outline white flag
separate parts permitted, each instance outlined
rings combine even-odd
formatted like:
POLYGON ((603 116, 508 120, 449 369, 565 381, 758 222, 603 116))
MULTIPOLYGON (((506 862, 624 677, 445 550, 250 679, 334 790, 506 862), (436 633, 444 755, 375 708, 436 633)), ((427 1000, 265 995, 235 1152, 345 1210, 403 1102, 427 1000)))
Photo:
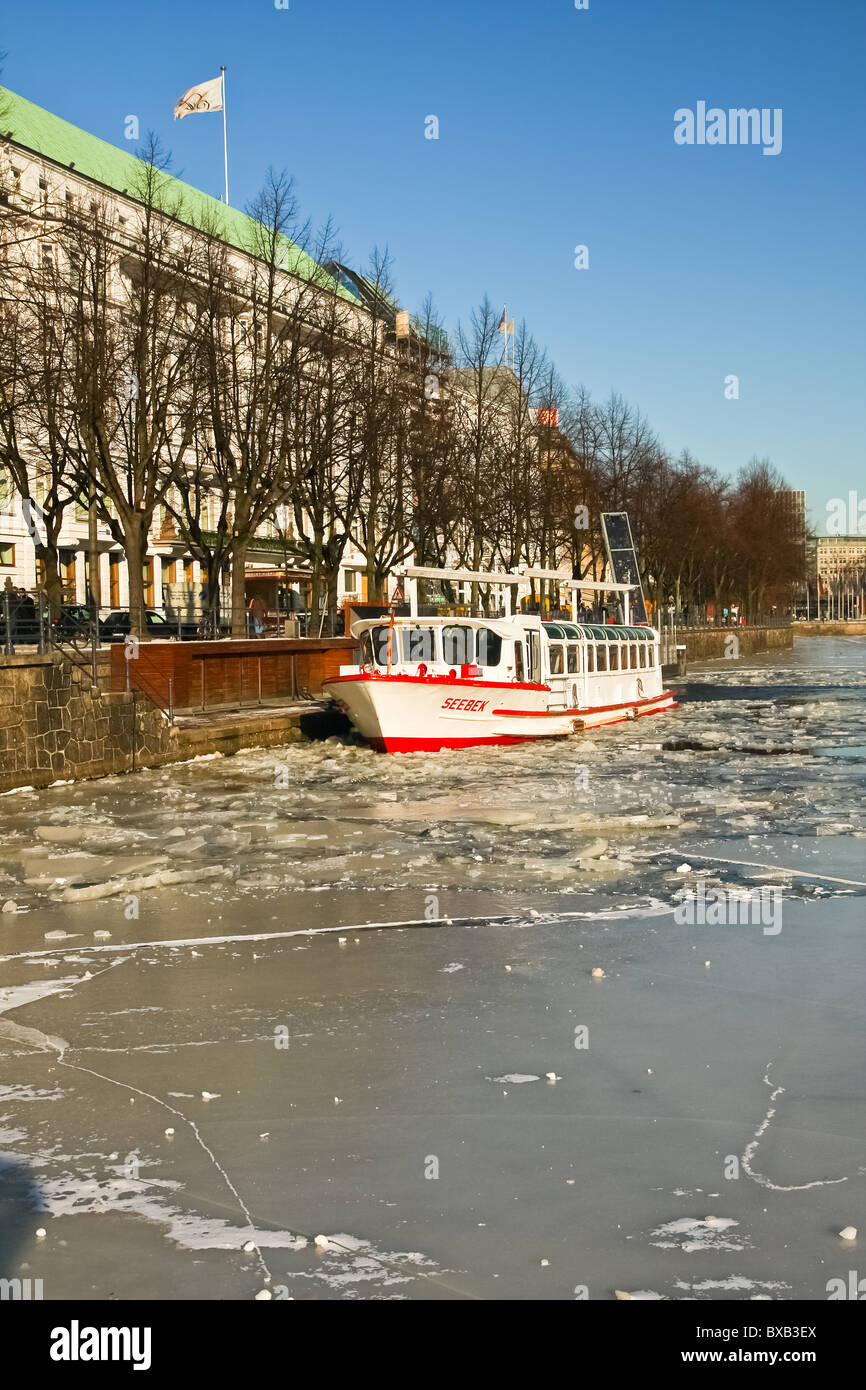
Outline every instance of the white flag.
POLYGON ((184 93, 174 108, 174 119, 179 119, 189 114, 216 112, 223 110, 223 89, 222 76, 195 86, 184 93))
POLYGON ((506 320, 506 310, 503 310, 503 312, 497 331, 506 334, 514 334, 514 320, 506 320))

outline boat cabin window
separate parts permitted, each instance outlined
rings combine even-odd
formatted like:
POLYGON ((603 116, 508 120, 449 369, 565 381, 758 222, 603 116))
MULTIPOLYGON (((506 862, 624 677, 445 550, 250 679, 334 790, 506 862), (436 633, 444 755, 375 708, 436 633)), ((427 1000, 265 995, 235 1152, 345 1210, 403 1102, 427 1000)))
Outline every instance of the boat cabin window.
POLYGON ((614 643, 610 647, 608 652, 609 660, 609 670, 620 670, 620 650, 619 645, 614 643))
POLYGON ((430 663, 435 660, 435 642, 433 629, 424 627, 401 628, 402 650, 403 660, 407 662, 430 663))
POLYGON ((595 648, 596 656, 597 669, 599 672, 608 670, 608 663, 607 659, 608 653, 608 649, 603 643, 598 643, 595 648))
POLYGON ((540 641, 540 634, 536 631, 529 631, 528 635, 529 649, 529 677, 531 682, 540 684, 541 672, 540 641))
POLYGON ((477 645, 477 661, 480 666, 499 666, 502 653, 502 639, 499 634, 488 628, 479 628, 476 635, 477 645))
POLYGON ((556 643, 552 643, 549 647, 548 652, 549 670, 550 674, 556 676, 564 674, 564 649, 562 644, 556 643))
POLYGON ((522 641, 515 641, 514 646, 515 668, 515 680, 523 684, 525 680, 524 648, 522 641))
POLYGON ((591 642, 586 645, 585 651, 586 653, 586 668, 588 673, 591 673, 595 671, 595 646, 591 642))
POLYGON ((575 644, 569 644, 567 651, 567 669, 569 674, 580 673, 580 648, 575 644))
POLYGON ((450 666, 457 666, 474 663, 474 633, 471 627, 459 625, 451 625, 443 628, 442 632, 443 650, 443 661, 450 666))
MULTIPOLYGON (((374 661, 380 666, 387 666, 388 658, 389 625, 381 625, 370 630, 372 642, 374 661)), ((398 634, 396 628, 392 632, 391 645, 391 664, 399 662, 399 643, 398 634)))

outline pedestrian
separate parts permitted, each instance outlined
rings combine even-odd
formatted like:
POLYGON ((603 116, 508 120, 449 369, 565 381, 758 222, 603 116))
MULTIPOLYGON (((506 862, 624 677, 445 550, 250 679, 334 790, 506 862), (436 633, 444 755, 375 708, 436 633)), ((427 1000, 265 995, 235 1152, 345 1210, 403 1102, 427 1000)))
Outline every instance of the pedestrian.
POLYGON ((27 643, 35 643, 38 639, 37 609, 34 602, 27 590, 22 587, 17 590, 17 603, 15 611, 15 637, 17 641, 27 643))
POLYGON ((265 600, 259 595, 254 595, 249 602, 248 609, 252 629, 255 636, 260 637, 264 635, 264 623, 268 610, 265 600))

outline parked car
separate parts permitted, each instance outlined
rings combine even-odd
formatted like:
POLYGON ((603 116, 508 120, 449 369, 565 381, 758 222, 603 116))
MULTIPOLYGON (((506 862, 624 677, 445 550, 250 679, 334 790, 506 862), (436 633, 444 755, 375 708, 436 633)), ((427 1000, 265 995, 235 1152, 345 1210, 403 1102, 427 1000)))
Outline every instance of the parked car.
POLYGON ((44 610, 45 616, 50 622, 52 634, 62 640, 89 639, 91 632, 91 612, 85 605, 73 604, 63 604, 57 614, 52 618, 48 609, 44 610))
MULTIPOLYGON (((150 638, 173 641, 192 641, 227 635, 231 630, 230 618, 223 618, 217 623, 209 614, 199 620, 191 619, 169 619, 155 610, 145 610, 145 634, 150 638)), ((115 610, 99 622, 100 641, 107 642, 124 641, 132 630, 129 610, 115 610)))
MULTIPOLYGON (((118 610, 112 612, 105 618, 100 621, 99 628, 100 639, 104 642, 123 642, 133 629, 129 610, 118 610)), ((145 610, 145 632, 148 637, 166 640, 178 640, 178 625, 170 623, 162 614, 153 610, 145 610)), ((194 624, 180 624, 181 638, 196 630, 194 624)))

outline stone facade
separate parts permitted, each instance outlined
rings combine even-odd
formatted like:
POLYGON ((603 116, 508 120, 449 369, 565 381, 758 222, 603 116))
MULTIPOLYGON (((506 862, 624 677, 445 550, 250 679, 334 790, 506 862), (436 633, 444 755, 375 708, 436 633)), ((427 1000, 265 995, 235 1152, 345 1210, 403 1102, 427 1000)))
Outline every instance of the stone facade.
POLYGON ((171 760, 173 746, 177 744, 177 730, 139 694, 94 692, 88 671, 56 656, 29 655, 0 658, 0 791, 23 785, 44 786, 61 779, 104 775, 171 760))

